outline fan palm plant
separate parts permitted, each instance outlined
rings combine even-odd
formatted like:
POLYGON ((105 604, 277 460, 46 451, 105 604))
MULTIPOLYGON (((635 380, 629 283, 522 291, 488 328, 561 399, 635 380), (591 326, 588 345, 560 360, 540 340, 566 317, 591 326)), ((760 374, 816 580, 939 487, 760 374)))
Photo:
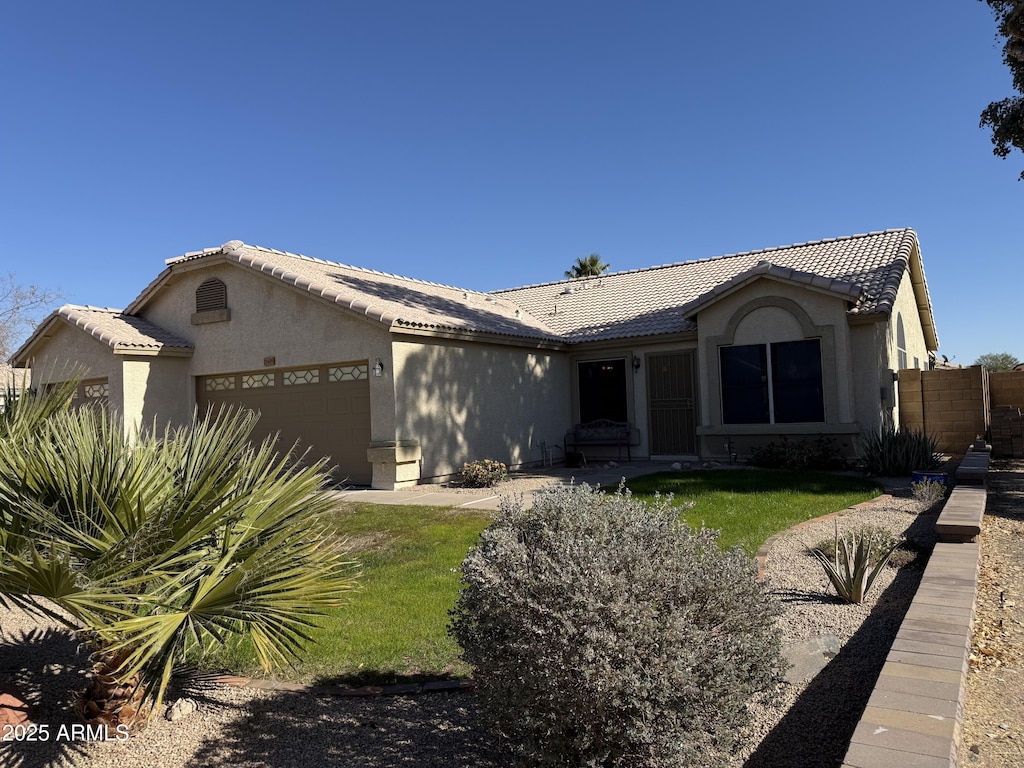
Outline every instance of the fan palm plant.
POLYGON ((22 397, 16 410, 0 422, 0 602, 54 618, 85 634, 96 649, 93 679, 78 701, 80 713, 91 722, 132 726, 159 707, 172 671, 189 654, 248 636, 266 669, 298 659, 319 613, 340 603, 356 577, 355 567, 324 523, 334 502, 324 489, 323 463, 302 467, 276 451, 272 441, 249 442, 256 417, 250 413, 211 413, 188 427, 160 434, 141 432, 126 440, 120 423, 102 410, 53 408, 65 391, 40 397, 22 397))
POLYGON ((565 271, 565 277, 570 278, 576 278, 588 276, 599 276, 609 269, 609 265, 603 262, 599 254, 593 253, 586 257, 579 257, 569 270, 565 271))

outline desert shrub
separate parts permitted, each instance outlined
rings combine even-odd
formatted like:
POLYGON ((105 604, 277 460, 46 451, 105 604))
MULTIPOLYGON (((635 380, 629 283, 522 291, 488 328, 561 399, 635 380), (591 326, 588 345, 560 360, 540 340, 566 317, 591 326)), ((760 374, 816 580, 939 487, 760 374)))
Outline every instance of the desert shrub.
POLYGON ((821 436, 815 439, 790 440, 783 436, 777 441, 773 441, 755 447, 751 452, 750 463, 761 468, 793 470, 829 470, 842 468, 843 462, 833 440, 821 436))
POLYGON ((493 460, 487 459, 465 463, 459 473, 457 482, 460 486, 474 488, 490 487, 498 484, 508 478, 508 470, 504 463, 493 460))
POLYGON ((830 582, 841 600, 848 603, 862 603, 881 570, 885 567, 900 542, 888 530, 867 526, 840 536, 837 522, 835 536, 825 550, 815 547, 809 550, 823 567, 830 582))
POLYGON ((912 494, 914 498, 927 508, 929 508, 945 498, 947 489, 945 483, 941 481, 928 478, 923 479, 911 485, 912 494))
POLYGON ((863 436, 859 457, 868 474, 879 476, 902 476, 909 475, 916 470, 926 470, 940 465, 941 458, 938 453, 936 440, 921 430, 908 429, 898 430, 892 426, 885 426, 878 434, 870 433, 863 436))
POLYGON ((530 510, 514 499, 507 502, 462 564, 462 591, 452 614, 451 630, 473 668, 482 720, 523 765, 628 766, 719 766, 736 747, 751 698, 773 689, 781 674, 780 637, 773 621, 779 610, 758 580, 754 563, 738 549, 722 553, 717 544, 717 531, 688 529, 666 498, 646 504, 622 491, 606 495, 584 485, 553 489, 537 496, 530 510))

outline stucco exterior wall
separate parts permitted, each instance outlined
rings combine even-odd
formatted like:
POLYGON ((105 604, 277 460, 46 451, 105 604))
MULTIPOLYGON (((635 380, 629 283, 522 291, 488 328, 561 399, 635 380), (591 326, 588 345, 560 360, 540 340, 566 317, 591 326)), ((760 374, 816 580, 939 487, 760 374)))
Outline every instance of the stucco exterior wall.
MULTIPOLYGON (((894 304, 892 313, 886 326, 884 349, 887 357, 884 366, 882 379, 892 379, 890 371, 905 369, 929 370, 929 353, 920 320, 909 272, 904 272, 894 304), (898 329, 901 321, 902 320, 906 358, 906 363, 901 365, 898 329)), ((893 388, 894 394, 891 400, 892 405, 890 417, 893 424, 901 424, 900 405, 901 399, 898 392, 898 384, 886 380, 882 382, 882 387, 893 388)))
MULTIPOLYGON (((151 300, 141 313, 148 320, 193 342, 196 348, 186 375, 192 377, 221 373, 307 365, 320 363, 368 360, 371 367, 377 358, 381 358, 386 372, 392 370, 390 350, 391 335, 382 324, 348 315, 343 311, 277 280, 231 263, 222 263, 181 272, 151 300), (209 278, 218 278, 226 284, 230 320, 192 325, 196 288, 209 278)), ((370 379, 372 422, 372 440, 395 440, 394 390, 388 376, 370 379)), ((195 396, 190 384, 188 411, 194 406, 195 396)))
POLYGON ((720 436, 840 433, 853 431, 856 409, 852 384, 854 363, 844 300, 777 280, 761 279, 715 302, 699 313, 698 319, 700 367, 701 425, 697 432, 709 438, 702 441, 702 452, 713 456, 723 454, 720 436), (722 425, 719 346, 793 341, 805 338, 821 338, 822 370, 825 405, 825 423, 812 425, 722 425))
POLYGON ((569 362, 566 353, 477 343, 458 342, 422 337, 395 338, 392 361, 397 423, 395 440, 419 440, 422 450, 422 479, 456 473, 464 462, 490 458, 514 466, 542 461, 544 444, 561 446, 564 431, 571 425, 569 402, 569 362))
POLYGON ((907 368, 915 368, 921 370, 927 370, 929 366, 929 356, 927 347, 909 271, 905 270, 893 306, 893 310, 887 331, 886 346, 888 357, 888 367, 893 370, 900 370, 897 337, 898 319, 902 317, 907 357, 907 368))
POLYGON ((178 357, 131 357, 125 356, 122 363, 124 416, 126 428, 154 428, 159 432, 170 426, 185 424, 190 420, 193 413, 189 372, 189 359, 178 357))
POLYGON ((892 419, 897 418, 897 393, 889 364, 886 339, 889 332, 887 320, 883 318, 875 322, 868 322, 851 326, 850 330, 854 360, 852 382, 856 394, 855 415, 859 433, 878 433, 885 422, 897 423, 892 419))
POLYGON ((122 357, 115 354, 110 347, 78 329, 60 321, 52 336, 41 343, 31 363, 34 385, 41 385, 51 382, 68 380, 75 375, 83 379, 107 379, 109 388, 108 401, 111 412, 120 415, 124 412, 122 357))

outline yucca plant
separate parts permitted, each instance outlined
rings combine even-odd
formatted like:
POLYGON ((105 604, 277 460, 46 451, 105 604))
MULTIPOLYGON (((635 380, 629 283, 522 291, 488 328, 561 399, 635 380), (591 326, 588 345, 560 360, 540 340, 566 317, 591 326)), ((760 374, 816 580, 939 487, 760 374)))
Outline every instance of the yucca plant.
POLYGON ((318 614, 340 603, 355 581, 355 567, 323 522, 335 502, 323 489, 327 480, 322 463, 302 467, 277 451, 270 440, 253 445, 249 440, 257 417, 249 412, 208 414, 189 427, 157 433, 141 432, 126 440, 121 422, 100 410, 50 407, 61 392, 19 400, 17 410, 0 424, 0 602, 54 618, 83 633, 96 649, 93 680, 78 702, 84 717, 109 726, 134 725, 158 709, 173 668, 189 654, 248 636, 267 669, 299 659, 318 614))
POLYGON ((876 534, 870 531, 853 532, 841 537, 836 523, 834 547, 830 546, 831 557, 819 548, 807 549, 821 564, 838 595, 844 602, 858 604, 862 602, 879 574, 899 545, 899 540, 881 545, 876 534))
POLYGON ((908 475, 917 470, 927 470, 938 466, 942 461, 937 449, 937 441, 922 430, 908 429, 898 430, 892 425, 885 425, 879 433, 870 433, 862 436, 859 457, 868 474, 878 476, 901 476, 908 475))

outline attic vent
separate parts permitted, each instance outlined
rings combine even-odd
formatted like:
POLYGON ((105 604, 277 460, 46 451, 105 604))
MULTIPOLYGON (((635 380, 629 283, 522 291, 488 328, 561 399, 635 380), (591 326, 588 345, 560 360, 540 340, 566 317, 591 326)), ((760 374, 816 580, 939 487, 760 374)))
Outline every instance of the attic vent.
POLYGON ((221 280, 214 278, 204 282, 196 289, 196 312, 202 312, 227 309, 226 285, 221 280))

